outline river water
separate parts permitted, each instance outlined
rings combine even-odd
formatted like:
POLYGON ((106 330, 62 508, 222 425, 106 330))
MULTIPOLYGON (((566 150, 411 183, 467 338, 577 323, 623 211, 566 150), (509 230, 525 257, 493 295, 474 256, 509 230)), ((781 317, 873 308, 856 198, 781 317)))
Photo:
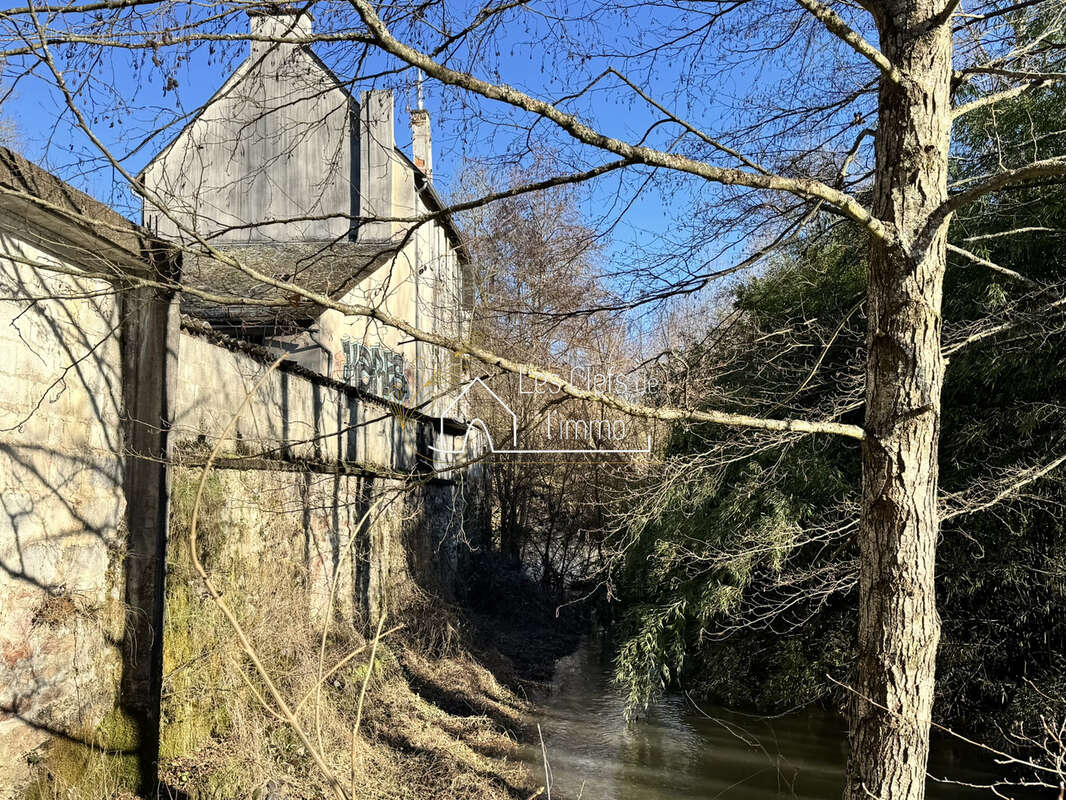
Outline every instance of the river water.
MULTIPOLYGON (((683 696, 669 696, 657 704, 640 721, 627 726, 623 717, 623 699, 610 681, 610 666, 598 641, 589 639, 573 654, 558 662, 550 696, 543 699, 539 716, 550 773, 549 785, 552 800, 674 800, 767 800, 774 798, 833 800, 841 796, 846 751, 846 726, 843 718, 815 708, 768 720, 712 707, 697 708, 683 696)), ((929 767, 930 774, 974 783, 989 782, 990 758, 978 752, 960 750, 951 742, 935 741, 929 767)), ((993 797, 991 792, 929 781, 928 796, 932 800, 993 797)), ((524 756, 544 784, 546 777, 540 745, 526 747, 524 756)))

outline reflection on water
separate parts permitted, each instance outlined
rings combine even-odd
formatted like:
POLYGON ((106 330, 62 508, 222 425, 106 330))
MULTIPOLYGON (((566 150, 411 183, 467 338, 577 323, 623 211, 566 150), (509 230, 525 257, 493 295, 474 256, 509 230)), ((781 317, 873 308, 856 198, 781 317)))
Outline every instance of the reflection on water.
MULTIPOLYGON (((544 736, 551 773, 552 800, 683 800, 797 798, 824 800, 841 797, 846 749, 846 726, 841 718, 814 708, 768 721, 710 707, 701 715, 685 697, 673 696, 663 700, 635 725, 624 724, 622 697, 610 684, 610 669, 599 645, 591 640, 557 665, 551 696, 543 700, 539 720, 544 736)), ((988 774, 973 768, 988 761, 977 752, 968 759, 938 742, 930 760, 932 774, 977 782, 989 780, 988 774)), ((931 800, 990 797, 990 793, 930 782, 928 795, 931 800)), ((524 755, 544 781, 540 745, 527 747, 524 755)))

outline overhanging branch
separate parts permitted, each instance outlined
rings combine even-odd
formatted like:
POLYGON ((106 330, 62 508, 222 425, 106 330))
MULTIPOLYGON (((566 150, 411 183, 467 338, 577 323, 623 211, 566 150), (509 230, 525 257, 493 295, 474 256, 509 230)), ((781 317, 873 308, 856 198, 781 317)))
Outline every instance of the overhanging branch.
POLYGON ((1008 186, 1042 178, 1062 176, 1066 175, 1066 157, 1037 161, 1020 168, 1004 170, 981 178, 970 188, 949 197, 931 216, 927 227, 931 230, 938 226, 953 213, 986 195, 1008 186))
POLYGON ((536 115, 553 123, 577 141, 607 151, 634 162, 693 175, 715 183, 790 193, 806 199, 823 201, 862 226, 872 237, 887 242, 893 238, 889 228, 853 197, 818 180, 748 172, 744 170, 718 167, 684 156, 626 142, 602 133, 548 102, 530 96, 507 84, 493 84, 473 76, 441 65, 424 53, 397 40, 389 31, 367 0, 350 0, 379 47, 445 84, 460 87, 484 97, 536 115))
POLYGON ((853 29, 832 9, 816 0, 796 0, 796 2, 808 11, 825 26, 828 30, 877 67, 885 78, 898 85, 902 83, 901 73, 882 52, 853 29))

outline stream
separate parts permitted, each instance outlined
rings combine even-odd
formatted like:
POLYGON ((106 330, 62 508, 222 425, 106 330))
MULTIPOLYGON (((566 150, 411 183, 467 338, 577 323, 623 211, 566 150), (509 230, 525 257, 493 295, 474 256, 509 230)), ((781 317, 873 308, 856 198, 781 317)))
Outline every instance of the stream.
MULTIPOLYGON (((548 786, 552 800, 659 800, 766 800, 773 798, 832 800, 841 796, 847 750, 845 721, 838 715, 812 708, 770 719, 741 714, 709 706, 698 710, 684 695, 668 695, 637 722, 626 726, 623 715, 623 697, 610 681, 610 664, 598 639, 586 639, 578 650, 557 663, 551 694, 541 701, 538 720, 542 731, 551 777, 548 786)), ((952 741, 934 740, 928 771, 935 776, 980 783, 993 779, 991 758, 973 749, 962 750, 952 741)), ((929 781, 927 797, 931 800, 993 797, 991 792, 929 781)), ((540 744, 524 747, 523 754, 543 785, 545 774, 540 744)))

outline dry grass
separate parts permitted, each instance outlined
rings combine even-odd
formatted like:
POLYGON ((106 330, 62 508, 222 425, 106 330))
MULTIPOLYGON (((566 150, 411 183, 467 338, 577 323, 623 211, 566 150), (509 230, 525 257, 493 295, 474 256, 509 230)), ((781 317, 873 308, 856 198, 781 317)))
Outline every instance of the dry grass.
MULTIPOLYGON (((209 475, 201 501, 197 551, 221 593, 316 752, 332 773, 352 783, 357 798, 465 798, 491 800, 529 797, 535 789, 531 775, 517 757, 516 736, 521 729, 525 705, 502 686, 466 647, 460 616, 436 598, 420 597, 407 607, 405 618, 388 621, 405 627, 382 639, 370 669, 370 642, 356 631, 366 627, 335 615, 323 644, 320 621, 313 620, 307 578, 300 555, 271 546, 271 558, 246 559, 226 543, 237 534, 221 522, 227 489, 209 475), (366 697, 352 761, 352 735, 364 682, 366 697)), ((181 530, 195 500, 189 486, 176 486, 165 642, 162 777, 173 791, 197 800, 256 797, 291 800, 330 797, 336 792, 291 724, 280 717, 268 687, 236 639, 216 600, 201 589, 181 530)))
MULTIPOLYGON (((527 708, 466 652, 431 659, 399 634, 380 645, 370 675, 357 746, 356 793, 359 798, 528 798, 533 791, 532 777, 517 757, 515 737, 527 708)), ((195 798, 266 797, 268 785, 284 787, 286 798, 320 798, 329 790, 289 726, 268 711, 263 692, 248 669, 235 658, 222 665, 215 682, 232 687, 224 693, 168 694, 164 777, 170 786, 195 798)), ((324 685, 317 714, 313 692, 316 681, 314 631, 305 631, 304 647, 293 647, 292 626, 273 629, 280 634, 271 642, 265 635, 270 626, 258 627, 257 647, 272 654, 280 685, 294 701, 310 696, 300 711, 300 719, 337 775, 350 773, 350 744, 360 688, 369 675, 366 652, 332 675, 324 685)), ((351 634, 330 639, 326 663, 334 663, 363 642, 351 634)))
MULTIPOLYGON (((461 614, 436 598, 416 596, 403 618, 388 621, 403 628, 382 639, 371 669, 369 643, 352 620, 334 616, 324 647, 325 680, 318 691, 322 624, 313 619, 306 572, 299 555, 272 547, 270 558, 247 558, 227 541, 232 534, 220 521, 228 489, 223 481, 211 480, 207 486, 198 552, 280 690, 333 773, 353 782, 356 798, 525 800, 535 793, 534 777, 518 757, 517 737, 523 735, 527 705, 500 683, 484 663, 507 675, 508 661, 496 651, 474 656, 461 614), (367 689, 352 771, 352 732, 363 682, 367 689)), ((277 715, 277 708, 216 603, 192 569, 183 527, 193 497, 187 485, 176 486, 164 642, 163 726, 161 732, 161 776, 172 797, 193 800, 257 799, 262 800, 315 800, 331 796, 331 789, 291 726, 277 715)), ((132 800, 129 789, 137 779, 134 759, 116 752, 130 747, 120 715, 112 714, 94 731, 84 731, 84 744, 60 741, 51 746, 29 795, 32 800, 132 800)), ((42 607, 41 625, 73 613, 68 601, 42 607)))
MULTIPOLYGON (((167 794, 185 800, 363 798, 526 799, 535 792, 530 773, 517 759, 516 735, 526 708, 467 651, 458 616, 438 600, 420 595, 416 587, 404 587, 406 630, 367 642, 359 633, 369 621, 346 618, 337 603, 345 561, 350 571, 354 542, 338 543, 326 609, 320 614, 308 554, 289 532, 257 531, 259 550, 249 554, 246 533, 229 512, 233 490, 210 466, 221 444, 215 446, 204 471, 175 471, 168 561, 160 767, 167 794)), ((109 721, 74 752, 56 744, 42 768, 33 800, 120 800, 128 783, 129 756, 116 759, 97 740, 121 738, 122 726, 109 721)), ((42 610, 42 625, 74 612, 65 602, 42 610)), ((280 515, 293 509, 262 509, 280 515)), ((379 499, 367 513, 381 510, 379 499)))

